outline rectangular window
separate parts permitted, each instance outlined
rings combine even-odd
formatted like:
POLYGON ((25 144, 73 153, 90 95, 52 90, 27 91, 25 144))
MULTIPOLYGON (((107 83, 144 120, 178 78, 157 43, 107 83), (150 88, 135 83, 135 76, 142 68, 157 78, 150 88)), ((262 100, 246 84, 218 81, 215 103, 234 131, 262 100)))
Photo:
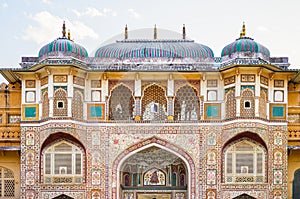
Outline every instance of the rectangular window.
POLYGON ((76 163, 75 168, 76 166, 75 170, 75 174, 81 174, 81 154, 76 154, 76 163))
POLYGON ((51 155, 49 154, 45 154, 45 174, 51 174, 51 155))
POLYGON ((227 155, 227 163, 226 161, 227 169, 227 173, 230 174, 232 173, 232 155, 233 154, 229 153, 227 155))
POLYGON ((207 80, 207 87, 217 87, 217 81, 218 83, 217 79, 213 79, 211 80, 207 80))
POLYGON ((9 115, 9 123, 13 124, 16 123, 20 123, 21 117, 20 115, 9 115))
POLYGON ((65 174, 72 174, 72 154, 55 154, 54 157, 54 174, 60 174, 62 171, 64 166, 67 170, 68 171, 65 171, 65 174))
POLYGON ((242 169, 248 167, 248 173, 253 173, 253 154, 236 154, 236 172, 237 174, 241 174, 244 169, 242 169))
POLYGON ((262 158, 262 154, 257 154, 257 172, 258 174, 262 174, 263 172, 263 171, 262 164, 263 166, 262 160, 263 162, 262 158))

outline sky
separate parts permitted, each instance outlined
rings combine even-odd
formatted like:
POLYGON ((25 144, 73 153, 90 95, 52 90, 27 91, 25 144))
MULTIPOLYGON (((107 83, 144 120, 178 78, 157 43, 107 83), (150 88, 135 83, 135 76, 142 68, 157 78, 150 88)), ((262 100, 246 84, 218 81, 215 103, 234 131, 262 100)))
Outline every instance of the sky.
MULTIPOLYGON (((197 42, 208 46, 213 50, 215 57, 219 57, 224 46, 238 39, 244 21, 246 26, 246 35, 270 49, 271 57, 289 57, 290 68, 300 68, 300 14, 299 10, 300 0, 248 0, 209 0, 205 1, 201 0, 110 0, 21 0, 0 0, 0 68, 13 68, 18 67, 22 56, 37 56, 41 47, 61 36, 63 20, 66 24, 66 28, 70 30, 72 39, 87 49, 89 56, 93 56, 96 49, 109 41, 117 35, 124 35, 124 28, 127 23, 130 38, 130 32, 139 29, 151 30, 156 25, 158 29, 158 38, 160 38, 160 28, 181 33, 183 24, 185 24, 187 37, 197 42)), ((4 81, 0 77, 0 82, 4 81)))

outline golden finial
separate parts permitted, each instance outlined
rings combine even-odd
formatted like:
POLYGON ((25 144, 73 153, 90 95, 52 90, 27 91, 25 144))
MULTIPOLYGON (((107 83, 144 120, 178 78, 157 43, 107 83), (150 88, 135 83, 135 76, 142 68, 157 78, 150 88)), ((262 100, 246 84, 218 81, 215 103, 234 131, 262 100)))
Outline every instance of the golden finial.
POLYGON ((125 30, 125 39, 128 39, 128 30, 127 25, 126 23, 125 30))
POLYGON ((240 38, 242 38, 243 37, 243 33, 241 31, 240 33, 240 38))
POLYGON ((71 40, 71 36, 70 29, 68 31, 68 40, 71 40))
POLYGON ((65 21, 63 22, 62 33, 63 37, 66 37, 66 32, 65 21))
POLYGON ((242 31, 242 36, 244 37, 246 34, 245 22, 243 22, 242 31))
POLYGON ((157 39, 157 28, 155 23, 154 32, 154 39, 157 39))
POLYGON ((183 24, 183 36, 182 34, 184 40, 185 38, 186 40, 186 33, 185 24, 183 24))

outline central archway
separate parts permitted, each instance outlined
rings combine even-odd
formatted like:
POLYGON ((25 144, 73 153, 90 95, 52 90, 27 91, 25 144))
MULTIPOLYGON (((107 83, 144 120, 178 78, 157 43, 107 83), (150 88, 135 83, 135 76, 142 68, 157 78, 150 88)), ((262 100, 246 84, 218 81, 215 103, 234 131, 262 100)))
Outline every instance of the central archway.
POLYGON ((185 194, 187 198, 191 198, 191 194, 195 196, 195 183, 191 182, 195 180, 195 166, 191 157, 183 150, 175 145, 156 137, 152 137, 141 142, 135 144, 127 149, 116 158, 113 165, 113 174, 112 178, 116 185, 112 190, 112 198, 122 199, 126 196, 123 194, 132 194, 141 199, 145 196, 149 196, 154 190, 156 193, 156 198, 160 197, 159 193, 169 193, 170 195, 176 193, 185 194))

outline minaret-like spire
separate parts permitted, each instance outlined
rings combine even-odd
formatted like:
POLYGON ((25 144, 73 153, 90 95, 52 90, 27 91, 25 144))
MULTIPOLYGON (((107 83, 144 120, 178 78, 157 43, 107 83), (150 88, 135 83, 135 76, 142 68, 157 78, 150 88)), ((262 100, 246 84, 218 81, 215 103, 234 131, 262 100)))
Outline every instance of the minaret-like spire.
POLYGON ((246 33, 245 22, 243 22, 242 30, 243 36, 246 36, 246 33))
POLYGON ((71 40, 71 36, 70 29, 68 31, 68 40, 71 40))
POLYGON ((128 30, 127 25, 126 23, 125 30, 125 39, 128 39, 128 30))
POLYGON ((182 33, 183 31, 182 36, 183 37, 181 38, 186 39, 186 33, 185 24, 183 24, 183 28, 182 33))
POLYGON ((154 32, 154 39, 157 39, 157 28, 155 23, 154 32))
POLYGON ((62 32, 62 36, 65 37, 66 37, 66 33, 65 20, 63 23, 62 32))
POLYGON ((242 30, 240 34, 240 38, 245 36, 246 34, 245 22, 243 22, 242 30))

